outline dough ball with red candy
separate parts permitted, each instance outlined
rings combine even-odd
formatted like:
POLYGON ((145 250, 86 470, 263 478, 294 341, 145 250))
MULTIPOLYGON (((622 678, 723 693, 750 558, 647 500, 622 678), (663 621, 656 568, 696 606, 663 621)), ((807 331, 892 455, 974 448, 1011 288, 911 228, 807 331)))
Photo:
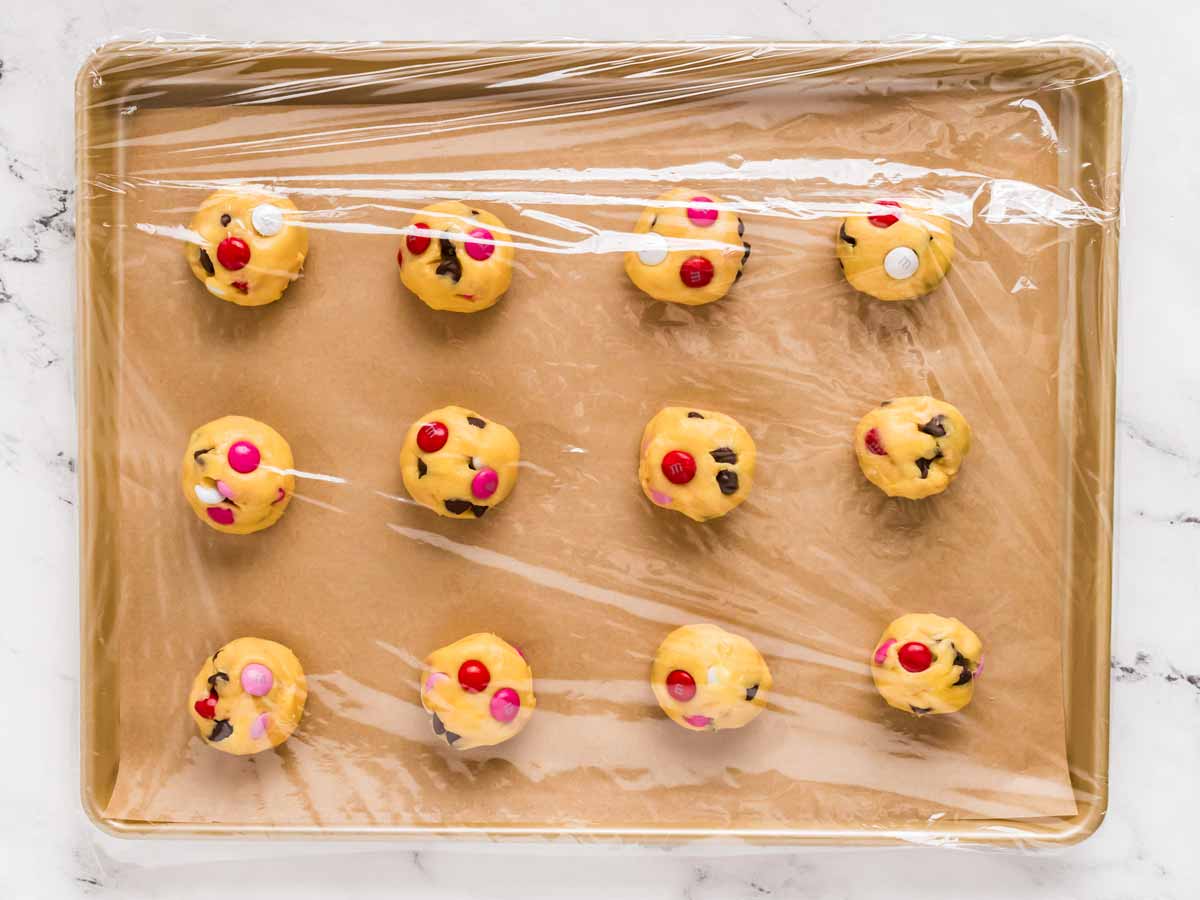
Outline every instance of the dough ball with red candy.
POLYGON ((536 706, 532 670, 519 650, 494 634, 476 632, 430 654, 425 661, 419 687, 422 706, 430 714, 433 733, 457 751, 499 744, 516 736, 527 724, 536 706))
POLYGON ((711 624, 695 624, 681 627, 670 633, 658 648, 651 668, 651 686, 659 705, 672 721, 689 730, 706 732, 743 727, 758 716, 766 706, 773 679, 763 657, 749 640, 711 624))
POLYGON ((192 272, 214 296, 240 306, 262 306, 278 300, 290 284, 299 277, 308 249, 308 231, 299 221, 299 211, 288 198, 252 189, 218 190, 204 201, 188 226, 195 238, 185 246, 185 254, 192 272))
POLYGON ((194 681, 191 692, 191 715, 205 743, 223 752, 235 755, 249 755, 278 746, 291 736, 300 723, 307 697, 306 677, 299 661, 289 648, 273 641, 250 637, 232 640, 206 659, 194 681))
POLYGON ((409 225, 397 255, 402 283, 432 309, 464 313, 478 312, 494 305, 511 285, 515 250, 511 235, 500 218, 485 210, 471 207, 458 201, 445 201, 428 206, 417 212, 409 225))
POLYGON ((191 434, 182 462, 181 480, 184 497, 198 518, 212 528, 225 533, 244 535, 262 530, 278 522, 289 505, 295 489, 294 463, 290 446, 280 434, 265 423, 243 416, 226 416, 200 426, 191 434))
POLYGON ((878 641, 872 658, 871 672, 877 690, 890 706, 917 715, 953 713, 965 707, 973 698, 975 680, 982 671, 983 649, 981 639, 959 620, 928 613, 913 613, 902 616, 891 623, 878 641))
POLYGON ((702 522, 725 515, 743 502, 752 488, 756 463, 756 445, 747 430, 730 416, 715 411, 684 407, 668 407, 661 410, 646 425, 641 442, 639 478, 644 494, 657 506, 679 512, 696 521, 702 522))
POLYGON ((503 425, 474 411, 457 406, 447 406, 430 412, 413 423, 406 434, 400 456, 401 473, 406 490, 415 501, 443 516, 477 521, 508 497, 516 483, 519 471, 520 445, 512 431, 503 425))
POLYGON ((665 192, 643 211, 634 228, 638 247, 625 254, 625 272, 638 288, 656 300, 689 305, 703 305, 721 299, 741 276, 750 255, 751 245, 744 241, 744 224, 735 212, 721 208, 726 202, 715 194, 684 187, 665 192))
POLYGON ((858 423, 854 437, 855 451, 862 473, 889 496, 913 499, 921 499, 944 491, 956 476, 971 446, 971 429, 958 409, 944 401, 925 396, 888 399, 866 414, 858 423))

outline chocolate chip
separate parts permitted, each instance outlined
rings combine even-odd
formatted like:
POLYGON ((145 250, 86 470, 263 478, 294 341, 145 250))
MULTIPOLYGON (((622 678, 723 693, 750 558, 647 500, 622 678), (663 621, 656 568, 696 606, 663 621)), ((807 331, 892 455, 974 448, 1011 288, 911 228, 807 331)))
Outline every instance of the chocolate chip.
POLYGON ((468 468, 475 472, 476 468, 474 457, 468 457, 467 462, 468 468))
POLYGON ((471 214, 472 216, 476 216, 480 215, 479 211, 477 210, 471 210, 471 214))
POLYGON ((233 733, 233 728, 228 720, 220 720, 214 723, 214 726, 209 736, 209 742, 219 742, 230 737, 233 733))
POLYGON ((225 682, 229 682, 229 674, 222 672, 217 672, 210 676, 207 680, 210 690, 216 690, 216 682, 219 680, 224 680, 225 682))
POLYGON ((920 471, 920 478, 925 480, 928 476, 929 469, 932 463, 937 457, 931 458, 919 458, 915 461, 917 466, 920 471))
POLYGON ((437 714, 433 712, 432 717, 432 725, 434 733, 441 736, 446 730, 444 725, 437 714))
POLYGON ((446 238, 440 238, 441 260, 435 270, 436 275, 448 275, 456 283, 462 278, 462 268, 453 242, 446 238))
POLYGON ((215 270, 213 262, 205 250, 201 249, 199 253, 199 260, 202 267, 209 276, 215 275, 215 270))
POLYGON ((482 518, 490 507, 479 505, 472 505, 471 510, 476 517, 477 518, 482 518))
POLYGON ((939 414, 923 425, 919 429, 921 432, 934 437, 944 437, 947 432, 945 424, 945 416, 939 414))
POLYGON ((843 261, 839 258, 838 260, 839 268, 843 270, 844 272, 844 265, 843 261))
POLYGON ((475 427, 482 429, 486 427, 487 424, 485 420, 477 417, 469 416, 467 418, 467 422, 475 427))
POLYGON ((223 226, 228 226, 231 221, 231 216, 227 213, 220 216, 220 224, 223 226))
POLYGON ((739 485, 739 481, 737 473, 731 470, 720 470, 716 476, 716 480, 723 495, 731 495, 737 492, 739 485))
POLYGON ((933 708, 926 708, 914 706, 910 705, 910 708, 913 713, 917 715, 922 715, 930 712, 933 708))
POLYGON ((738 236, 741 237, 744 235, 745 228, 744 223, 739 216, 738 220, 738 236))
POLYGON ((649 230, 653 230, 656 225, 657 221, 657 217, 656 215, 652 217, 652 220, 649 226, 649 230))
POLYGON ((746 690, 746 694, 745 699, 748 701, 752 701, 755 697, 759 689, 759 685, 755 684, 746 690))
POLYGON ((452 745, 461 738, 461 735, 447 730, 445 733, 445 737, 449 745, 452 745))
POLYGON ((215 663, 219 655, 222 651, 223 648, 217 651, 213 654, 212 661, 215 663))
POLYGON ((210 448, 194 451, 193 455, 194 461, 202 465, 203 465, 202 458, 206 453, 211 452, 214 448, 210 448))
POLYGON ((857 240, 849 235, 846 231, 844 221, 839 232, 839 239, 851 246, 857 246, 857 240))
POLYGON ((472 508, 470 501, 459 499, 449 499, 444 501, 444 505, 447 511, 455 515, 460 515, 466 512, 472 508))
POLYGON ((694 411, 692 411, 687 414, 688 419, 689 418, 703 419, 704 417, 703 415, 694 411))
POLYGON ((710 452, 710 456, 718 463, 735 465, 738 461, 737 453, 731 448, 727 447, 722 447, 710 452))
POLYGON ((891 400, 884 400, 886 401, 881 401, 879 405, 882 407, 885 407, 889 405, 894 401, 891 400))
POLYGON ((422 459, 418 458, 417 462, 418 476, 419 478, 423 478, 426 475, 428 470, 427 466, 422 459))
POLYGON ((973 677, 969 662, 961 653, 957 653, 954 661, 954 665, 961 666, 962 670, 960 676, 953 686, 959 686, 970 682, 973 677))

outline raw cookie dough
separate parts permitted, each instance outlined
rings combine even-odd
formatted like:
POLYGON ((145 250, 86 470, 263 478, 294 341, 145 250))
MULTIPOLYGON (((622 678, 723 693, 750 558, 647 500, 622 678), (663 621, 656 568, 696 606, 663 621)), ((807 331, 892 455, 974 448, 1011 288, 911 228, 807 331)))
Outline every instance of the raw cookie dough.
POLYGON ((869 215, 846 217, 840 228, 836 244, 838 259, 846 278, 855 289, 881 300, 894 301, 914 299, 930 292, 945 278, 954 255, 954 242, 949 223, 946 219, 891 200, 875 203, 869 215))
POLYGON ((625 270, 636 286, 654 299, 688 305, 701 305, 720 300, 740 277, 750 255, 751 245, 742 240, 744 229, 742 220, 733 212, 713 207, 724 202, 719 196, 685 187, 667 191, 643 211, 634 228, 634 234, 644 235, 638 250, 625 253, 625 270), (669 246, 667 238, 690 242, 716 242, 724 247, 669 246))
POLYGON ((945 491, 957 473, 971 445, 971 430, 961 413, 951 404, 926 396, 898 398, 884 402, 864 416, 857 425, 854 439, 857 458, 864 476, 889 496, 919 499, 945 491))
POLYGON ((890 624, 878 642, 872 660, 871 671, 877 690, 892 707, 917 715, 951 713, 964 707, 972 700, 975 678, 982 670, 982 645, 978 636, 958 620, 927 613, 914 613, 902 616, 890 624))
POLYGON ((424 208, 415 214, 397 256, 402 283, 432 309, 466 313, 477 312, 494 305, 510 285, 515 252, 511 235, 499 218, 486 211, 472 208, 458 201, 444 201, 424 208), (447 233, 448 237, 429 232, 447 233))
POLYGON ((499 744, 515 736, 525 727, 536 705, 533 689, 532 671, 520 651, 494 634, 476 633, 431 653, 425 661, 419 686, 422 706, 431 716, 433 731, 455 749, 462 750, 499 744))
POLYGON ((295 487, 291 449, 285 439, 268 425, 248 417, 226 416, 203 425, 192 433, 182 463, 182 486, 185 497, 197 516, 212 528, 229 534, 247 534, 267 528, 279 520, 289 504, 295 487))
POLYGON ((756 447, 748 432, 734 419, 721 413, 685 407, 666 407, 655 415, 646 426, 642 437, 639 477, 644 493, 657 506, 675 510, 701 522, 724 515, 745 500, 752 486, 755 469, 756 447))
POLYGON ((694 731, 714 731, 742 727, 755 718, 766 706, 772 679, 764 659, 750 641, 712 624, 695 624, 681 627, 669 634, 659 647, 652 665, 651 685, 660 707, 677 724, 694 731))
POLYGON ((192 718, 206 743, 224 752, 236 755, 253 754, 280 745, 290 737, 301 720, 307 696, 306 678, 299 661, 290 649, 278 643, 258 638, 246 637, 231 641, 206 660, 195 679, 190 696, 192 718))
POLYGON ((193 273, 213 295, 241 306, 261 306, 278 300, 289 284, 299 276, 308 248, 307 229, 298 223, 298 209, 286 198, 255 190, 221 190, 207 197, 188 227, 201 238, 202 244, 188 243, 184 252, 193 273))
POLYGON ((456 406, 449 406, 429 412, 410 427, 405 438, 400 456, 401 472, 405 487, 414 500, 444 516, 476 520, 507 497, 517 482, 520 447, 515 435, 506 427, 473 411, 456 406))

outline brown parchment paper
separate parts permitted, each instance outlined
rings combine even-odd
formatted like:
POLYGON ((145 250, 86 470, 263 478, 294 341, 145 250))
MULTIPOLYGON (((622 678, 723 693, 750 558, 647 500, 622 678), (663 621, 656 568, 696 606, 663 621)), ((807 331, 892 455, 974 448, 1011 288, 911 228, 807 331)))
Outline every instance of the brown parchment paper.
POLYGON ((785 833, 793 827, 918 829, 931 821, 1069 816, 1077 810, 1066 763, 1061 657, 1071 410, 1063 380, 1074 364, 1062 249, 1078 199, 1058 195, 1060 96, 1043 71, 1010 77, 807 74, 790 59, 743 84, 726 72, 506 84, 526 69, 512 60, 461 75, 418 73, 365 104, 261 89, 186 106, 142 104, 119 121, 119 169, 90 187, 115 193, 103 258, 120 274, 109 370, 116 402, 107 476, 116 498, 98 520, 115 557, 103 655, 117 660, 119 766, 106 817, 157 822, 350 828, 523 828, 588 833, 657 829, 785 833), (244 310, 209 297, 185 266, 179 228, 223 178, 274 184, 307 212, 311 249, 303 277, 273 306, 244 310), (742 203, 752 259, 727 299, 695 310, 650 301, 629 284, 609 237, 630 230, 640 204, 678 182, 742 203), (290 440, 298 469, 346 481, 303 480, 282 523, 253 537, 220 536, 195 519, 180 495, 177 468, 192 427, 229 412, 262 418, 290 440), (187 714, 189 683, 207 653, 242 634, 271 638, 294 648, 309 674, 310 694, 302 729, 278 751, 238 760, 205 748, 187 714), (637 443, 646 419, 670 404, 719 409, 741 420, 759 444, 759 478, 746 504, 706 526, 650 506, 636 484, 637 443), (508 502, 480 522, 447 521, 405 501, 397 459, 404 429, 425 411, 449 403, 466 404, 514 429, 523 447, 522 479, 508 502), (444 196, 464 196, 502 216, 521 242, 513 287, 496 308, 470 317, 432 312, 402 288, 393 258, 411 211, 444 196), (491 630, 522 646, 534 669, 539 708, 522 736, 496 748, 453 754, 433 735, 416 693, 419 662, 428 651, 475 630, 491 630), (776 678, 768 711, 746 729, 713 735, 686 734, 659 713, 646 680, 655 646, 673 626, 712 620, 755 640, 776 678), (921 196, 955 219, 958 255, 947 281, 926 300, 886 305, 855 294, 839 275, 832 246, 840 218, 852 205, 884 196, 921 196), (946 398, 963 410, 977 438, 960 477, 946 494, 918 503, 887 499, 860 476, 849 441, 858 416, 886 397, 923 393, 946 398), (888 708, 874 692, 866 663, 885 624, 909 610, 959 616, 984 638, 986 665, 971 706, 959 715, 914 719, 888 708), (666 97, 644 105, 619 101, 634 89, 666 97), (1044 208, 1028 214, 1028 188, 1044 208), (723 90, 693 89, 725 77, 723 90))

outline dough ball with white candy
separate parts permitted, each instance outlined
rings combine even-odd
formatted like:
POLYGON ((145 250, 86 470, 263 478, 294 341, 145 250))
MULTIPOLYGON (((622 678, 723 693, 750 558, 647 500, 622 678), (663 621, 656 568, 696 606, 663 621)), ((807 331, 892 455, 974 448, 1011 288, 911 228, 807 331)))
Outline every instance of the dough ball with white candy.
POLYGON ((298 278, 308 251, 307 229, 298 222, 299 211, 288 198, 253 190, 219 190, 206 199, 191 221, 189 229, 196 236, 186 245, 185 254, 192 272, 214 296, 241 306, 262 306, 278 300, 291 282, 298 278))
POLYGON ((836 247, 839 263, 848 282, 857 290, 884 301, 910 300, 928 294, 942 282, 950 267, 955 250, 950 224, 946 219, 892 200, 883 200, 873 205, 868 214, 846 218, 840 227, 836 247))
POLYGON ((736 213, 719 207, 726 202, 716 195, 686 187, 669 190, 644 209, 634 228, 638 246, 625 254, 625 271, 638 288, 656 300, 691 305, 711 303, 723 297, 740 277, 750 254, 750 244, 743 241, 744 225, 736 213))

